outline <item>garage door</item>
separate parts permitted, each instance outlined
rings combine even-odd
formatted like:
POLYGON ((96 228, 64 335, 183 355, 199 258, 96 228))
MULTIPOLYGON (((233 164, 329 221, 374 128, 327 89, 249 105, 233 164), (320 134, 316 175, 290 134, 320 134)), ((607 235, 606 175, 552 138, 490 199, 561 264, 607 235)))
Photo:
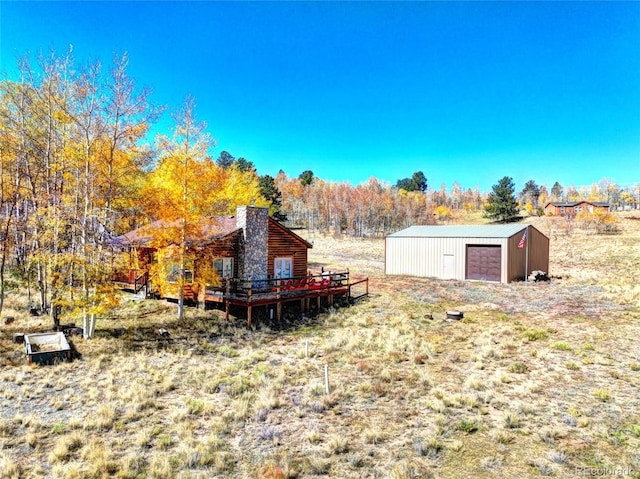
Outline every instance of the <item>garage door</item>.
POLYGON ((492 281, 501 281, 501 245, 467 245, 467 252, 466 279, 492 281))

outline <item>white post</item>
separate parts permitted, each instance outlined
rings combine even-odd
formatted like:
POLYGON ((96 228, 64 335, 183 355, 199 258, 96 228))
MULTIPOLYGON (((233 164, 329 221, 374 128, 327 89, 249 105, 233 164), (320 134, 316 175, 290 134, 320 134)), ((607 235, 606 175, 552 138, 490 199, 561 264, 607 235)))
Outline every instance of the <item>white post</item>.
POLYGON ((329 375, 328 364, 325 364, 324 366, 325 378, 325 392, 327 395, 330 394, 329 379, 329 375))

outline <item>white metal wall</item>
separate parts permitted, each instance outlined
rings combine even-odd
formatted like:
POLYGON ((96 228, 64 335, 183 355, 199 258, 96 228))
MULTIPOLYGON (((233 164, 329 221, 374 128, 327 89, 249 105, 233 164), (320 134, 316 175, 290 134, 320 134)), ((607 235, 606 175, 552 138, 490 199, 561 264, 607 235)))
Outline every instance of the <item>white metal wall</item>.
POLYGON ((424 277, 446 278, 444 264, 451 264, 451 259, 444 260, 443 255, 453 255, 453 268, 449 278, 454 279, 464 280, 466 272, 466 245, 501 245, 501 282, 506 282, 507 278, 508 252, 507 244, 509 238, 439 238, 417 237, 386 237, 385 272, 392 275, 406 275, 424 277))

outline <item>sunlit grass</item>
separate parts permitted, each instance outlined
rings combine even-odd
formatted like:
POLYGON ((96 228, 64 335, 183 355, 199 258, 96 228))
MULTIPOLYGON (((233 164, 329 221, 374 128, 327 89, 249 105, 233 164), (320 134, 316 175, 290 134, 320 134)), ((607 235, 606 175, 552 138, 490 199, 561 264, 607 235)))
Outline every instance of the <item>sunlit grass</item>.
MULTIPOLYGON (((127 301, 107 319, 99 320, 95 340, 72 339, 83 358, 56 366, 27 366, 21 346, 10 341, 13 332, 48 328, 48 318, 27 316, 25 298, 9 293, 5 306, 17 320, 1 335, 0 477, 42 478, 49 477, 231 477, 479 477, 577 477, 575 468, 607 463, 640 469, 637 458, 640 430, 635 387, 640 369, 636 341, 640 333, 640 317, 635 290, 634 241, 640 238, 640 221, 627 221, 622 237, 590 237, 586 244, 580 234, 552 239, 551 273, 564 277, 547 283, 502 285, 383 276, 380 267, 385 247, 381 241, 316 240, 310 261, 329 268, 350 265, 353 272, 372 275, 370 298, 349 308, 335 309, 285 325, 267 324, 248 331, 242 317, 225 321, 222 313, 189 309, 184 323, 175 322, 175 304, 127 301), (452 307, 463 311, 466 321, 446 323, 443 312, 452 307), (614 267, 606 261, 616 254, 610 242, 630 258, 614 267), (158 328, 170 330, 172 340, 158 339, 158 328), (324 366, 329 369, 330 393, 325 393, 324 366), (126 331, 120 337, 111 333, 116 327, 126 331)), ((549 233, 547 218, 533 219, 543 232, 549 233)))

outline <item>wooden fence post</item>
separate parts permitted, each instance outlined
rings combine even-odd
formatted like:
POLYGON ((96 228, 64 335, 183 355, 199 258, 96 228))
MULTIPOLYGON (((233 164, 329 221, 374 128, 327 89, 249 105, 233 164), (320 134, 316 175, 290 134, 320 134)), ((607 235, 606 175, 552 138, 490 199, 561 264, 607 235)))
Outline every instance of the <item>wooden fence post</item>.
POLYGON ((329 375, 328 363, 324 365, 325 381, 325 392, 328 396, 330 394, 329 375))

